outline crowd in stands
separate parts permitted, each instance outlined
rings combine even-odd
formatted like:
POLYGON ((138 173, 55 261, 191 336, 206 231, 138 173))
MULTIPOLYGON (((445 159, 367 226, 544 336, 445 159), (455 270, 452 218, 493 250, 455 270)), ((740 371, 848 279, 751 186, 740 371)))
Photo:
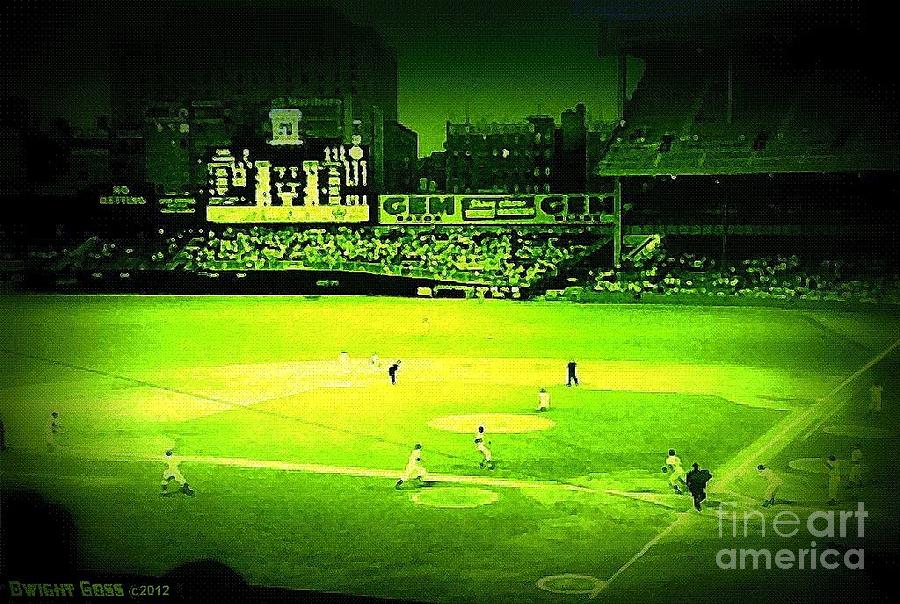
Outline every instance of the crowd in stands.
POLYGON ((246 229, 226 228, 218 233, 211 231, 175 252, 169 264, 189 270, 263 269, 298 268, 325 270, 361 270, 383 274, 425 277, 441 280, 473 281, 501 285, 526 286, 548 274, 555 274, 560 264, 578 254, 586 246, 561 244, 557 237, 504 231, 475 231, 462 227, 444 227, 432 230, 412 229, 353 229, 343 227, 332 229, 312 229, 291 227, 275 228, 255 226, 246 229))
POLYGON ((140 243, 121 240, 104 239, 98 236, 92 236, 80 243, 59 249, 53 248, 40 251, 32 251, 30 255, 30 264, 40 266, 55 272, 80 271, 121 271, 144 270, 154 268, 155 261, 140 243))
POLYGON ((753 258, 718 266, 716 261, 705 256, 688 253, 670 255, 661 247, 631 262, 620 271, 599 272, 594 275, 594 290, 600 292, 623 292, 639 296, 645 293, 666 295, 695 294, 720 297, 733 296, 749 298, 786 300, 791 299, 899 303, 900 299, 900 280, 897 275, 874 271, 862 271, 843 261, 825 260, 812 269, 803 266, 799 257, 795 255, 753 258))
POLYGON ((415 228, 319 228, 250 226, 244 228, 226 227, 220 230, 190 229, 169 236, 161 231, 159 241, 141 246, 132 243, 107 241, 92 237, 78 245, 44 255, 52 271, 110 270, 129 271, 159 269, 197 271, 295 269, 328 270, 356 270, 374 273, 509 286, 527 286, 558 272, 560 267, 586 250, 589 246, 573 241, 564 234, 503 230, 475 230, 467 227, 415 228))
MULTIPOLYGON (((208 229, 187 229, 174 233, 160 232, 158 237, 141 240, 107 240, 94 236, 74 246, 32 253, 31 264, 58 273, 76 272, 137 277, 143 270, 169 270, 195 272, 242 271, 292 269, 354 271, 495 286, 529 287, 542 282, 545 277, 564 277, 595 249, 591 241, 575 234, 503 229, 478 230, 467 227, 413 228, 321 228, 249 226, 208 229)), ((594 292, 623 293, 638 297, 644 294, 757 298, 900 303, 900 279, 895 271, 862 270, 843 261, 827 260, 811 266, 795 255, 749 258, 722 265, 712 258, 692 253, 671 254, 660 246, 626 262, 621 269, 590 272, 594 292)))

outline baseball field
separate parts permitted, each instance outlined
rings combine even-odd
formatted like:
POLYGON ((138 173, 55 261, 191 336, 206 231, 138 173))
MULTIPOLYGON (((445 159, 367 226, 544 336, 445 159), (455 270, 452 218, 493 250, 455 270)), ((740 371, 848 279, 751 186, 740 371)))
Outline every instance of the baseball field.
MULTIPOLYGON (((72 515, 72 557, 83 572, 161 576, 195 559, 214 560, 230 567, 250 584, 436 602, 549 602, 616 601, 627 596, 667 602, 731 596, 771 601, 789 589, 797 602, 838 595, 842 601, 864 601, 884 595, 883 572, 893 567, 897 511, 891 467, 899 441, 897 393, 900 389, 900 315, 878 310, 821 310, 669 305, 582 305, 565 303, 336 297, 7 296, 0 298, 0 411, 7 449, 0 455, 0 487, 5 497, 25 493, 72 515), (724 568, 720 552, 731 549, 836 549, 837 568, 724 568), (673 447, 689 470, 694 461, 713 472, 704 509, 697 513, 689 496, 674 493, 660 467, 673 447), (857 510, 861 501, 868 512, 865 534, 811 536, 804 521, 813 513, 857 510), (832 454, 848 469, 851 449, 859 445, 866 477, 859 487, 842 478, 837 501, 829 504, 823 458, 832 454), (159 495, 166 449, 172 449, 195 495, 159 495), (420 443, 429 483, 396 485, 415 443, 420 443), (776 506, 761 508, 766 483, 755 470, 763 462, 784 480, 776 506), (776 514, 790 511, 803 520, 798 533, 785 538, 771 529, 776 514), (473 436, 482 424, 496 467, 481 467, 473 436), (883 385, 883 412, 868 413, 870 386, 883 385), (575 359, 580 385, 566 387, 566 363, 575 359), (552 395, 549 412, 535 412, 541 387, 552 395), (845 553, 864 548, 865 566, 846 564, 845 553), (391 385, 386 368, 399 359, 397 383, 391 385), (58 412, 59 433, 48 432, 52 411, 58 412)), ((5 551, 7 573, 15 572, 14 552, 5 551)))

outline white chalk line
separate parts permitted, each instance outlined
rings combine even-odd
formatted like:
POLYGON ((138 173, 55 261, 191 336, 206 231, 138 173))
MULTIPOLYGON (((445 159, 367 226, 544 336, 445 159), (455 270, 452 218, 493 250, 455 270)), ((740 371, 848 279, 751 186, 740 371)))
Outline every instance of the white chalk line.
MULTIPOLYGON (((852 374, 826 395, 823 399, 829 399, 839 392, 863 373, 882 360, 898 346, 900 346, 900 337, 881 353, 872 359, 865 365, 852 374)), ((845 405, 850 401, 841 401, 841 404, 836 407, 833 411, 819 420, 804 436, 805 441, 829 418, 839 411, 845 405)))
MULTIPOLYGON (((287 462, 274 460, 260 460, 240 458, 201 456, 177 456, 180 462, 207 464, 245 468, 264 469, 315 474, 334 474, 361 477, 396 479, 402 478, 403 471, 358 467, 321 464, 287 462)), ((426 477, 428 482, 469 484, 502 488, 556 488, 572 491, 596 493, 594 489, 587 487, 555 481, 543 481, 508 479, 468 475, 430 474, 426 477)), ((124 456, 107 457, 106 461, 147 461, 163 463, 164 459, 160 457, 124 456)))

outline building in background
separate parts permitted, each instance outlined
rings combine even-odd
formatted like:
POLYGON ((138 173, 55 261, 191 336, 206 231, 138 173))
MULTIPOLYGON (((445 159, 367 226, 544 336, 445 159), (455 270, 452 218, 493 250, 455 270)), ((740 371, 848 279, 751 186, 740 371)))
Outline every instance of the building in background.
MULTIPOLYGON (((126 18, 113 16, 108 27, 108 74, 114 132, 139 133, 147 147, 146 160, 140 163, 155 191, 197 192, 206 181, 205 165, 211 150, 237 140, 269 140, 271 133, 270 110, 294 108, 301 112, 295 137, 350 144, 353 132, 362 135, 362 143, 371 150, 371 179, 380 189, 388 170, 399 170, 409 151, 411 131, 397 123, 397 55, 374 30, 351 23, 339 10, 298 4, 279 6, 239 1, 217 5, 214 10, 189 3, 170 6, 165 14, 152 9, 130 11, 126 18), (403 151, 397 163, 385 157, 387 147, 403 151)), ((392 182, 415 182, 414 174, 398 176, 392 182)), ((136 139, 127 150, 142 144, 136 139)), ((133 172, 134 180, 139 180, 140 170, 133 172)))
POLYGON ((418 136, 416 132, 395 121, 385 122, 384 133, 384 178, 383 189, 384 193, 413 192, 417 191, 419 185, 418 158, 418 136))
POLYGON ((366 125, 371 119, 371 107, 378 107, 386 120, 397 120, 397 55, 374 30, 354 24, 337 10, 298 4, 274 5, 239 1, 217 4, 212 15, 210 7, 188 2, 172 6, 167 14, 151 8, 143 16, 130 13, 110 29, 109 42, 111 96, 115 125, 138 126, 148 103, 163 101, 189 103, 200 99, 232 103, 236 123, 251 129, 265 122, 257 119, 272 99, 283 97, 326 99, 340 99, 351 108, 353 118, 366 125))
POLYGON ((436 151, 425 157, 419 158, 417 163, 418 185, 415 190, 422 193, 446 192, 447 151, 436 151))
POLYGON ((523 123, 446 123, 446 192, 451 193, 550 193, 555 152, 555 125, 552 116, 529 116, 523 123))
POLYGON ((555 192, 586 192, 588 167, 587 158, 587 149, 588 131, 586 121, 586 109, 584 104, 580 103, 574 108, 563 111, 561 115, 560 126, 556 131, 556 167, 552 187, 555 192))
POLYGON ((518 123, 447 123, 446 151, 420 161, 420 176, 428 182, 435 181, 437 190, 449 193, 563 193, 596 192, 610 187, 603 179, 591 175, 590 165, 597 162, 604 151, 608 132, 593 132, 587 121, 585 105, 580 103, 574 107, 563 111, 558 127, 553 117, 543 115, 531 116, 518 123), (434 177, 434 173, 443 174, 443 179, 434 177))

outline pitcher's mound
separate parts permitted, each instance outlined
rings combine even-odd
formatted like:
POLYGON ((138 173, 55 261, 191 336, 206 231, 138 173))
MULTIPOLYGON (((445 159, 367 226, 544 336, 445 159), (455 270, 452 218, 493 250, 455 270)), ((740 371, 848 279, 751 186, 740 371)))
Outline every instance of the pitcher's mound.
POLYGON ((537 587, 542 590, 557 594, 574 595, 587 595, 591 600, 607 587, 608 583, 590 575, 567 574, 546 576, 537 581, 537 587))
POLYGON ((417 504, 441 508, 472 508, 493 503, 498 499, 498 493, 485 489, 463 487, 455 488, 430 488, 419 491, 411 495, 412 501, 417 504))
POLYGON ((442 430, 460 433, 474 433, 480 425, 484 425, 487 433, 519 433, 549 429, 556 423, 542 416, 523 414, 489 414, 456 415, 440 417, 428 422, 430 427, 442 430))

